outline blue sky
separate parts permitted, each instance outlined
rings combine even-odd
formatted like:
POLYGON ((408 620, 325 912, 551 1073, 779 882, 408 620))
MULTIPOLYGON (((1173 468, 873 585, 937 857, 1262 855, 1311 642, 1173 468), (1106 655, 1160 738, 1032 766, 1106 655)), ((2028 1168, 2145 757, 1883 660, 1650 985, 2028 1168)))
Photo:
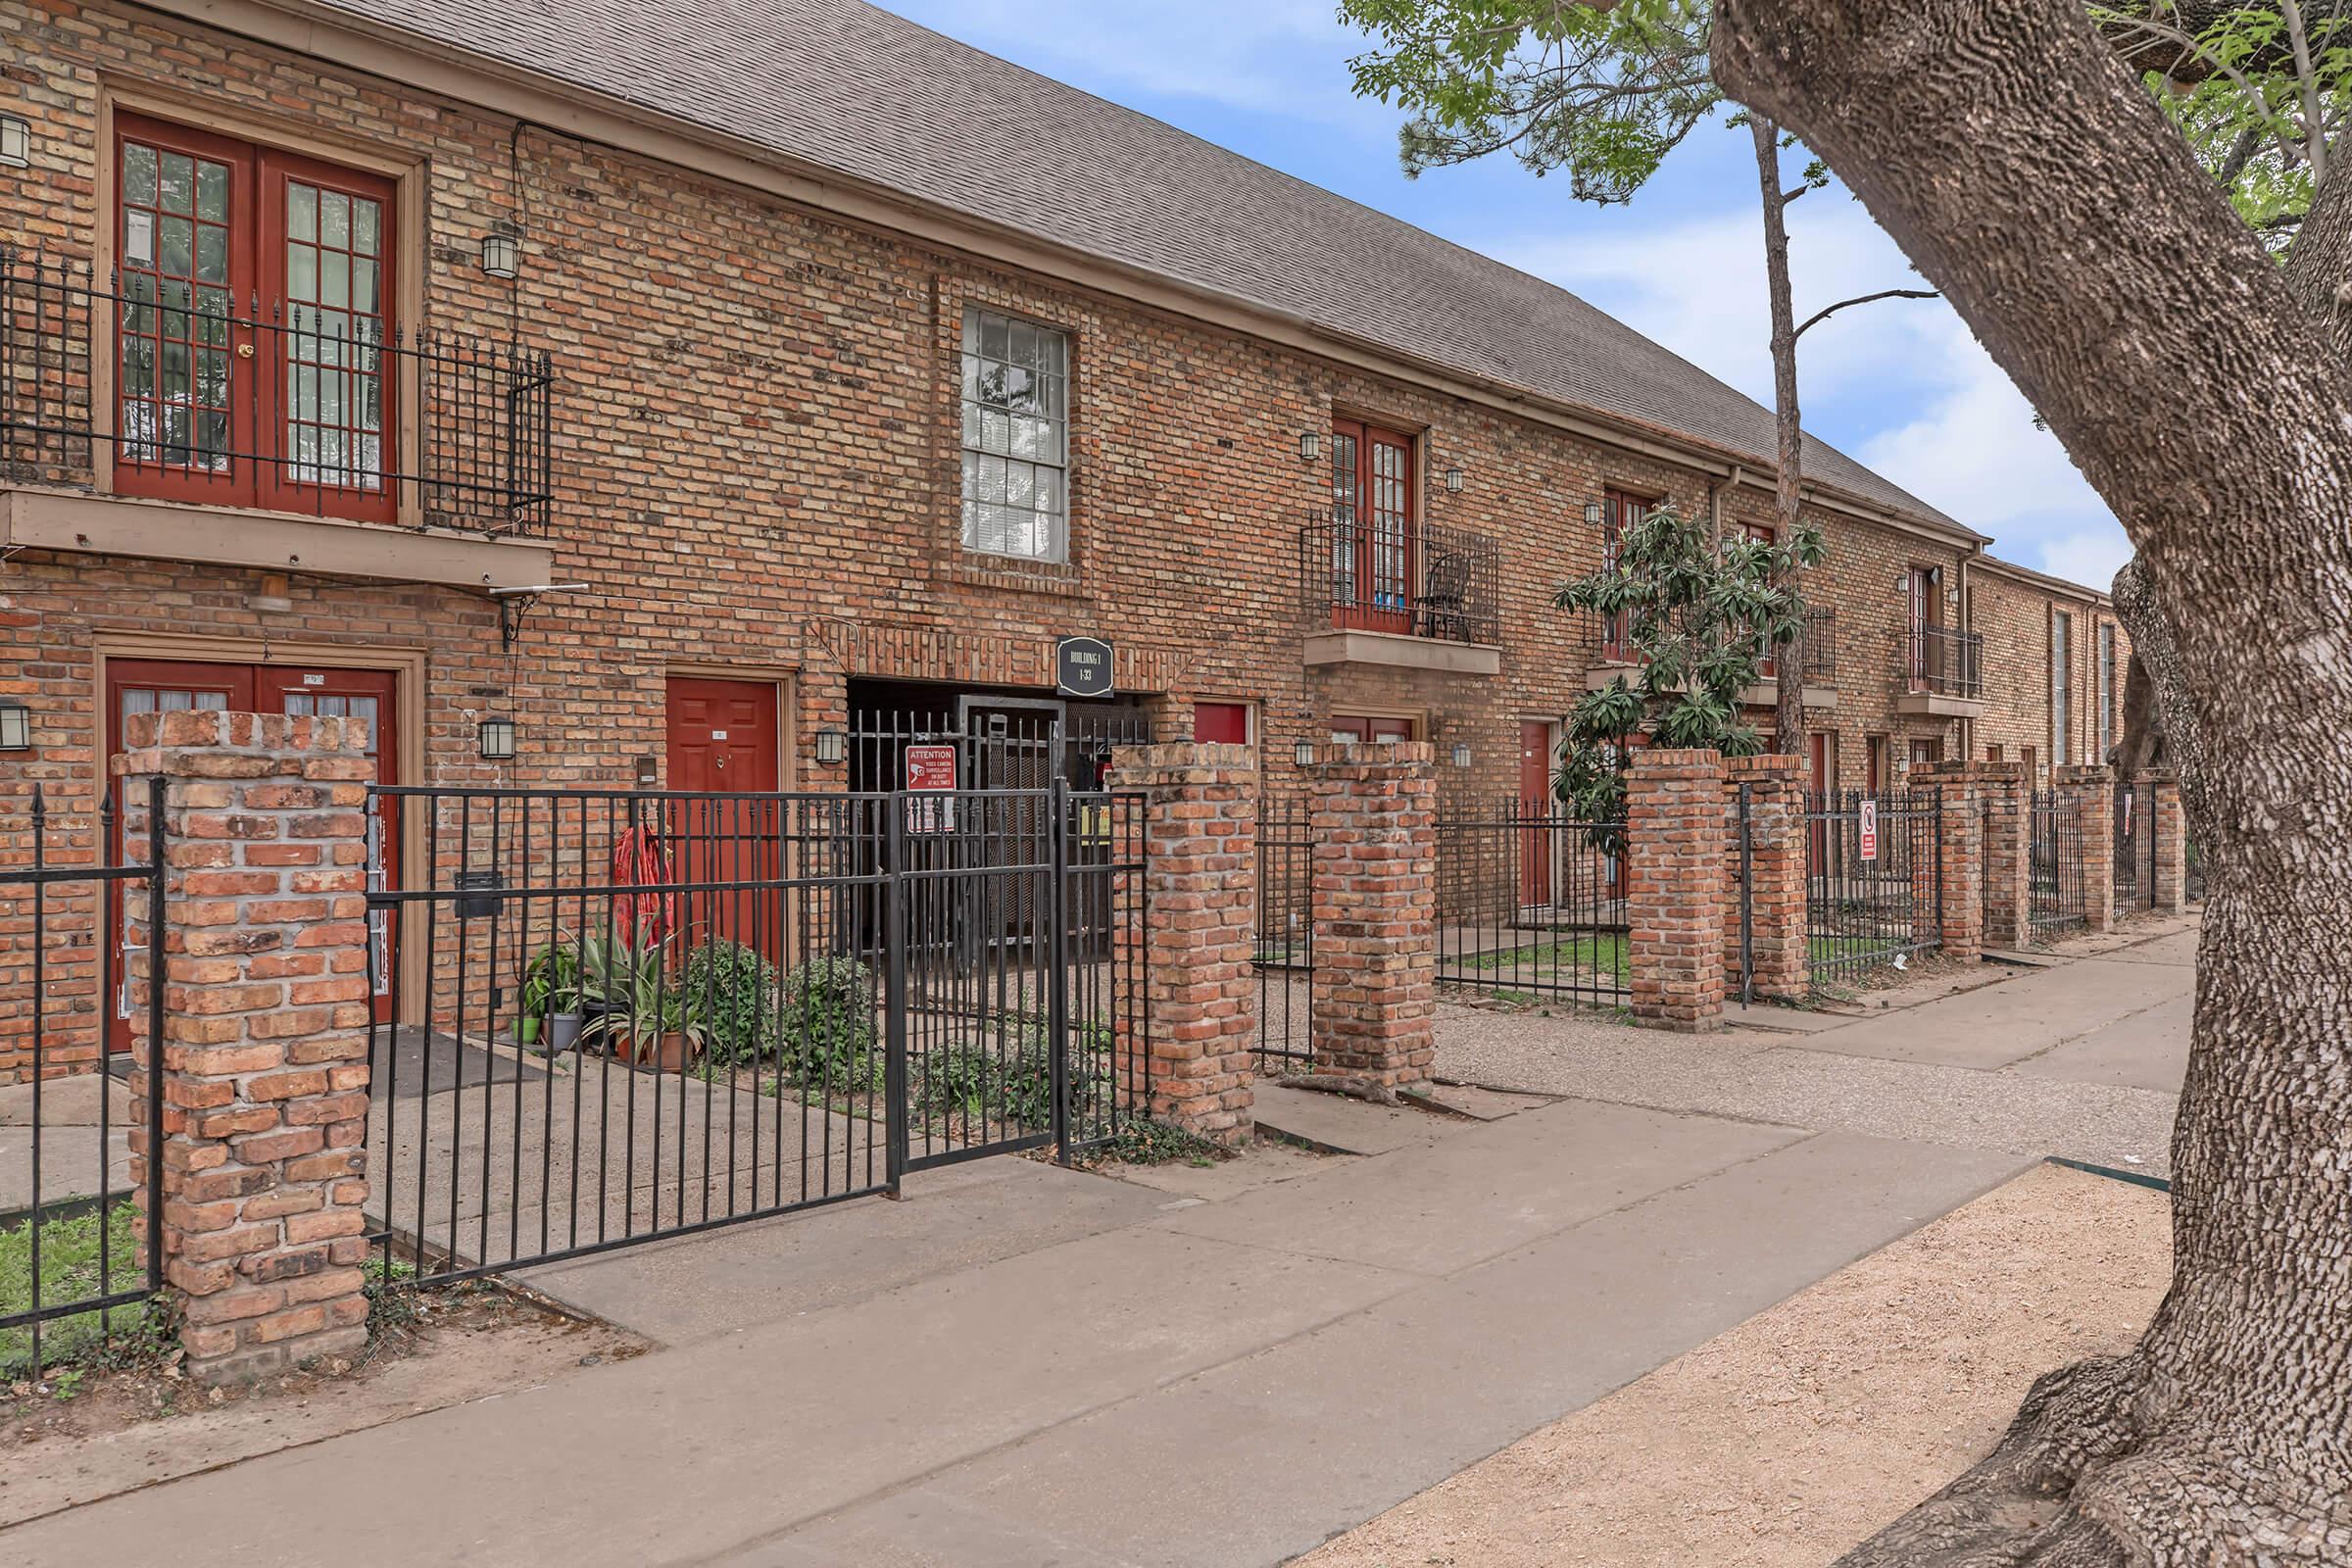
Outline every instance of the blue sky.
MULTIPOLYGON (((882 0, 886 7, 978 47, 1146 113, 1565 286, 1762 402, 1771 391, 1753 157, 1746 131, 1702 125, 1630 206, 1598 209, 1573 202, 1561 181, 1539 179, 1504 158, 1405 179, 1396 160, 1396 111, 1351 96, 1346 62, 1365 41, 1335 20, 1333 0, 1198 0, 1181 7, 1141 0, 882 0)), ((1889 301, 1848 311, 1807 333, 1800 350, 1800 388, 1808 428, 1963 521, 1996 537, 1999 555, 2102 588, 2130 551, 2120 527, 1954 314, 1940 302, 1889 301)), ((1840 187, 1807 195, 1790 209, 1793 288, 1799 320, 1824 303, 1885 287, 1918 286, 1899 251, 1840 187)))

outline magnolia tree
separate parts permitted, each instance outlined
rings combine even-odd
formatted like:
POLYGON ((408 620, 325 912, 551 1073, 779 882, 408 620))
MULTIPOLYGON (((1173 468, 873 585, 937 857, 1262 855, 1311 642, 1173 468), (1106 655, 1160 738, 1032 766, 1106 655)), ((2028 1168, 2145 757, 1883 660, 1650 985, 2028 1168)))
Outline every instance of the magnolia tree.
POLYGON ((1636 673, 1585 694, 1568 712, 1553 792, 1582 821, 1608 825, 1623 821, 1628 741, 1637 734, 1659 746, 1714 749, 1728 756, 1755 755, 1765 739, 1741 713, 1740 694, 1760 681, 1773 648, 1790 646, 1802 629, 1806 608, 1796 587, 1799 569, 1820 564, 1825 552, 1820 532, 1807 524, 1770 543, 1715 534, 1705 525, 1665 505, 1628 527, 1602 569, 1559 588, 1553 604, 1620 629, 1617 641, 1637 665, 1636 673))
POLYGON ((2230 69, 2283 70, 2314 83, 2287 117, 2308 197, 2286 245, 2253 223, 2144 80, 2143 41, 2071 0, 1721 0, 1710 61, 1725 91, 1788 123, 1829 162, 1968 322, 2123 522, 2168 640, 2164 669, 2201 756, 2183 775, 2208 878, 2190 1053, 2173 1149, 2174 1269, 2169 1295, 2135 1348, 2043 1376, 1992 1454, 1846 1560, 1854 1568, 2114 1568, 2352 1563, 2352 152, 2321 70, 2344 37, 2337 8, 2263 0, 2273 43, 2230 69))

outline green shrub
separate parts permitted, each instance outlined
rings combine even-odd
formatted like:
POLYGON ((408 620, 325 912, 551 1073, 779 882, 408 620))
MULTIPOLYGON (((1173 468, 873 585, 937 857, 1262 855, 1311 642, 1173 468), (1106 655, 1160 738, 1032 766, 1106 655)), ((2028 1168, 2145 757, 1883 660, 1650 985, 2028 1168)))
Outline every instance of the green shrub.
POLYGON ((813 959, 784 975, 779 1022, 784 1070, 800 1084, 844 1092, 878 1092, 884 1087, 885 1061, 875 1034, 875 987, 871 971, 855 957, 835 956, 813 959))
MULTIPOLYGON (((100 1293, 102 1257, 105 1263, 105 1286, 110 1290, 135 1289, 144 1284, 144 1259, 135 1230, 136 1210, 130 1201, 117 1202, 102 1227, 100 1209, 48 1217, 40 1224, 39 1299, 45 1305, 100 1293)), ((33 1305, 32 1219, 0 1230, 0 1314, 29 1310, 33 1305)), ((106 1333, 99 1310, 49 1319, 41 1323, 40 1359, 43 1367, 85 1357, 105 1345, 106 1333)), ((0 1330, 0 1379, 34 1375, 30 1325, 0 1330)), ((108 1316, 118 1338, 137 1328, 147 1308, 133 1304, 115 1307, 108 1316)))
POLYGON ((1052 1125, 1054 1107, 1052 1067, 1044 1027, 1036 1023, 1001 1023, 992 1044, 960 1044, 926 1053, 920 1061, 921 1079, 915 1102, 918 1111, 935 1115, 955 1113, 986 1117, 1036 1130, 1052 1125))
POLYGON ((705 1039, 706 1060, 715 1064, 753 1063, 772 1055, 779 1035, 778 1003, 781 985, 778 967, 745 944, 723 939, 708 942, 694 949, 688 958, 681 988, 687 1004, 700 1010, 705 1039))

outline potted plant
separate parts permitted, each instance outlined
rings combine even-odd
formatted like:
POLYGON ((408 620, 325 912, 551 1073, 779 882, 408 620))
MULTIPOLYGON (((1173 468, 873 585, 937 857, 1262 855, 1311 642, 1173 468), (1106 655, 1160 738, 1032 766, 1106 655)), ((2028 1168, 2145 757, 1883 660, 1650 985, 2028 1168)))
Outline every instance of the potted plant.
POLYGON ((580 947, 568 934, 559 931, 555 939, 533 953, 522 972, 515 1039, 524 1046, 534 1045, 544 1029, 548 1037, 547 1054, 558 1054, 575 1048, 583 1025, 580 947))
POLYGON ((579 1039, 602 1041, 610 1052, 634 1065, 655 1065, 659 1070, 684 1072, 699 1056, 707 1035, 706 1021, 675 980, 663 974, 663 949, 657 943, 641 949, 591 936, 582 945, 579 982, 582 996, 593 1015, 584 1024, 579 1039))

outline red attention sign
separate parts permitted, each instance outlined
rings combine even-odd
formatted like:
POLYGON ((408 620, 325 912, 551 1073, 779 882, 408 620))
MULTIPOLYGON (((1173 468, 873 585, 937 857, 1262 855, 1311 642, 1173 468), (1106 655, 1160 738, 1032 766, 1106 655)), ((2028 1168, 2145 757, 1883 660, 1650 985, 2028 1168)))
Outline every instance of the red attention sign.
POLYGON ((956 748, 952 745, 909 745, 905 754, 905 788, 910 791, 952 791, 956 788, 957 774, 956 748))
POLYGON ((1875 799, 1865 799, 1859 803, 1859 858, 1865 862, 1875 861, 1879 855, 1878 808, 1875 799))

